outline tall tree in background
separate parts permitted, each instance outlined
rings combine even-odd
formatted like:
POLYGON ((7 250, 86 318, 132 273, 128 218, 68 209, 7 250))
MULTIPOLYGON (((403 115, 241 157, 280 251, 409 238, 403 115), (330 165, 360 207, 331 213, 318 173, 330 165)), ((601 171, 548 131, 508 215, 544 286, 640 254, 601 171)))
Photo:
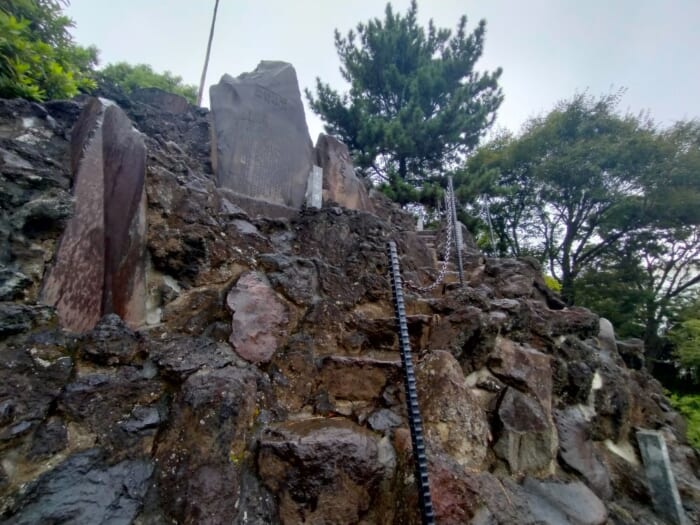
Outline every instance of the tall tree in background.
POLYGON ((384 20, 375 19, 357 26, 357 32, 351 31, 344 38, 336 29, 335 44, 341 63, 341 74, 350 85, 350 91, 342 95, 317 78, 316 97, 307 89, 306 94, 312 109, 326 122, 325 131, 337 136, 350 147, 359 166, 368 172, 392 183, 395 189, 401 189, 402 185, 421 186, 429 176, 442 174, 451 165, 476 146, 486 129, 492 124, 503 97, 497 82, 502 70, 481 73, 474 70, 483 50, 486 24, 482 19, 472 33, 466 33, 466 16, 461 17, 454 34, 449 30, 436 28, 431 20, 426 30, 417 24, 417 5, 414 0, 405 16, 395 13, 387 3, 384 20))
POLYGON ((577 95, 571 100, 563 102, 547 115, 528 122, 522 135, 499 147, 497 154, 491 156, 485 166, 474 165, 481 160, 478 156, 471 161, 472 169, 491 169, 495 176, 492 190, 494 201, 493 214, 497 216, 496 231, 511 255, 537 255, 546 264, 550 273, 562 283, 562 296, 571 305, 575 300, 575 281, 582 271, 610 250, 629 232, 639 227, 643 208, 641 199, 646 171, 659 153, 654 146, 654 133, 651 124, 635 117, 617 115, 618 96, 612 95, 595 99, 586 95, 577 95))
POLYGON ((97 49, 93 46, 85 48, 77 45, 68 31, 73 25, 72 20, 63 14, 63 9, 69 2, 56 0, 3 0, 0 4, 0 98, 22 97, 33 100, 42 100, 54 98, 68 98, 77 94, 79 90, 89 90, 95 87, 92 71, 97 62, 97 49))

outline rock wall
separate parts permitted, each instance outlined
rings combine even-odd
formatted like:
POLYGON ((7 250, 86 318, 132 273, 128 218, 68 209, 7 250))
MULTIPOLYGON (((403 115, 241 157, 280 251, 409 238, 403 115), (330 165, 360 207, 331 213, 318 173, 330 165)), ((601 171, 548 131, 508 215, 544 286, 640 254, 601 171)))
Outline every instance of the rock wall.
MULTIPOLYGON (((71 196, 80 181, 72 175, 69 137, 88 99, 42 105, 0 100, 1 207, 0 312, 0 524, 14 523, 331 523, 419 524, 385 246, 387 239, 398 241, 405 277, 424 284, 436 276, 434 250, 411 228, 412 219, 376 195, 370 197, 375 214, 334 207, 296 212, 287 219, 255 217, 238 207, 228 188, 221 187, 210 162, 208 114, 192 106, 173 114, 154 92, 139 101, 110 93, 143 136, 146 149, 146 219, 147 323, 136 331, 111 312, 83 334, 61 328, 56 309, 38 303, 38 291, 59 258, 58 240, 78 214, 71 196)), ((539 269, 529 260, 491 259, 476 255, 468 258, 465 288, 458 288, 454 273, 428 297, 407 293, 408 325, 415 357, 437 523, 567 524, 663 523, 653 510, 635 436, 637 428, 659 429, 665 434, 676 479, 689 519, 700 520, 699 455, 684 441, 682 420, 664 398, 661 386, 639 367, 625 364, 609 325, 584 308, 565 308, 544 286, 539 269)))

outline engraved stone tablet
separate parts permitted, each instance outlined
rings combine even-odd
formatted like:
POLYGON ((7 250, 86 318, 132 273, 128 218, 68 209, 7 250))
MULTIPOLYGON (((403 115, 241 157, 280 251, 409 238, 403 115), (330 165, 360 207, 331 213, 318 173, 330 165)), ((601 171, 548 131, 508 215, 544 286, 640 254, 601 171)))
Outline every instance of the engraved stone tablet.
MULTIPOLYGON (((306 122, 295 70, 289 63, 263 60, 252 73, 245 73, 235 78, 225 74, 219 83, 211 87, 210 94, 212 120, 212 162, 219 186, 229 189, 242 196, 289 208, 300 209, 304 203, 308 179, 312 165, 313 149, 306 122)), ((236 203, 245 209, 246 200, 236 203)))
POLYGON ((647 476, 649 486, 655 511, 671 523, 675 525, 686 525, 688 522, 681 504, 680 498, 673 474, 671 469, 670 460, 666 444, 662 434, 657 431, 641 430, 636 433, 647 476))
POLYGON ((92 329, 103 314, 116 313, 132 327, 141 325, 145 318, 145 286, 146 200, 144 187, 146 154, 144 140, 123 111, 107 101, 94 98, 88 101, 72 132, 71 145, 71 163, 75 179, 74 187, 75 209, 59 242, 53 265, 44 281, 41 298, 43 302, 56 307, 62 326, 76 332, 82 332, 92 329))

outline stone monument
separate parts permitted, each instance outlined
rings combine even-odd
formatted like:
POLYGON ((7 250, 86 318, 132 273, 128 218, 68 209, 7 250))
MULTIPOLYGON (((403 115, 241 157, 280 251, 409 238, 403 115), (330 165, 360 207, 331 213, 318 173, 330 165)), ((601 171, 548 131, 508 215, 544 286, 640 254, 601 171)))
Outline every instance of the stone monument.
POLYGON ((82 332, 92 329, 104 314, 116 313, 132 327, 137 327, 145 321, 146 198, 144 186, 145 179, 146 151, 142 135, 134 129, 130 120, 120 108, 105 100, 92 98, 86 105, 72 131, 71 144, 71 165, 75 180, 73 190, 76 208, 60 240, 53 264, 44 281, 41 296, 42 301, 56 308, 62 325, 72 331, 82 332))
POLYGON ((253 72, 242 74, 236 78, 226 75, 210 89, 212 124, 212 162, 219 187, 230 189, 236 204, 252 215, 282 216, 295 214, 304 204, 308 178, 312 168, 313 148, 309 134, 295 71, 291 64, 277 61, 262 61, 253 72))
POLYGON ((318 137, 315 149, 316 155, 316 162, 323 170, 323 202, 332 201, 345 208, 370 212, 374 210, 367 191, 362 182, 355 174, 349 151, 346 145, 333 137, 322 133, 318 137))
POLYGON ((641 430, 636 433, 645 469, 654 507, 657 513, 674 525, 688 525, 688 521, 685 515, 671 467, 669 455, 663 435, 659 431, 641 430))

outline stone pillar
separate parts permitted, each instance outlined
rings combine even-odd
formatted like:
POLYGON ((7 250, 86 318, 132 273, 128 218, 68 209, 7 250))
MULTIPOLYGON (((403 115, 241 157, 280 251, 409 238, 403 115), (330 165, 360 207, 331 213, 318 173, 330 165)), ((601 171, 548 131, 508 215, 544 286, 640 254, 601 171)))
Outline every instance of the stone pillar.
POLYGON ((306 196, 306 203, 307 207, 320 209, 322 206, 322 197, 323 171, 319 166, 313 165, 308 181, 306 196))
POLYGON ((688 521, 685 515, 670 464, 670 460, 666 444, 662 434, 657 431, 641 430, 636 433, 647 476, 649 486, 655 511, 666 520, 675 525, 688 525, 688 521))

